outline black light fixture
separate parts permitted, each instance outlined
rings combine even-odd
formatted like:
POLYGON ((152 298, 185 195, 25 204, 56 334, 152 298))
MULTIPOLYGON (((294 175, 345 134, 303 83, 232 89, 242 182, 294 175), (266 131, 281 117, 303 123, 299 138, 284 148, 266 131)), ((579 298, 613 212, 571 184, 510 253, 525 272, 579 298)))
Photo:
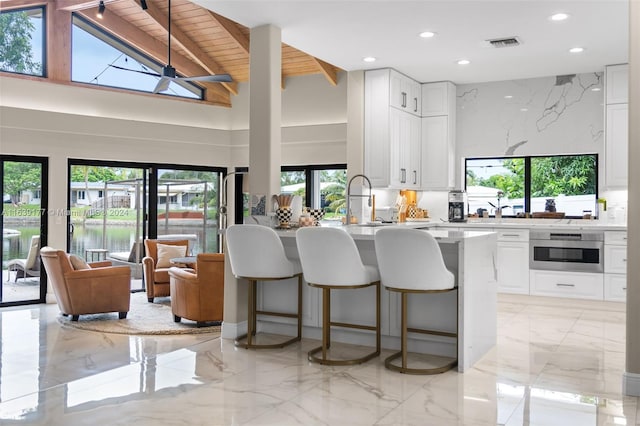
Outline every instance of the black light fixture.
POLYGON ((105 9, 105 5, 103 0, 100 0, 99 5, 98 12, 96 16, 100 19, 102 19, 104 14, 105 9))
POLYGON ((140 0, 140 3, 142 10, 147 10, 148 8, 146 0, 140 0))

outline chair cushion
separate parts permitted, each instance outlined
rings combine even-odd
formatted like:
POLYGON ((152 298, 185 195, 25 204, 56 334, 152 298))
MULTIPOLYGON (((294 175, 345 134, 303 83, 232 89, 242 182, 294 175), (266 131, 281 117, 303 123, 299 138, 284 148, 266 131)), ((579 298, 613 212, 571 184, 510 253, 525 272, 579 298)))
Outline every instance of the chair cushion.
POLYGON ((91 268, 85 260, 80 257, 76 255, 71 254, 69 257, 70 262, 74 270, 82 270, 91 269, 91 268))
POLYGON ((157 249, 158 257, 156 265, 156 268, 168 268, 172 266, 170 260, 172 258, 183 257, 186 255, 187 247, 183 246, 157 244, 157 249))

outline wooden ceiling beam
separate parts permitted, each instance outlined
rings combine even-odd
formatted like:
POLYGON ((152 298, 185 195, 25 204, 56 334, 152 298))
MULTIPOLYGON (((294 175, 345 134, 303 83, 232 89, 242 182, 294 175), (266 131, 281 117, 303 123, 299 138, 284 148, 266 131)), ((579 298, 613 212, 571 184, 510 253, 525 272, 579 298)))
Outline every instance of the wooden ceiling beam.
POLYGON ((209 11, 210 16, 214 19, 217 24, 236 42, 237 46, 243 50, 246 55, 249 55, 250 51, 249 49, 250 43, 249 39, 238 27, 234 22, 226 18, 211 11, 209 11))
MULTIPOLYGON (((103 19, 97 19, 93 13, 89 11, 83 11, 77 13, 95 25, 115 36, 123 40, 161 63, 166 63, 167 45, 163 43, 114 14, 105 14, 103 19)), ((187 75, 202 75, 207 73, 207 71, 183 55, 177 52, 172 50, 172 65, 177 69, 180 74, 187 75)), ((218 98, 223 95, 227 97, 227 104, 229 104, 229 91, 224 88, 223 89, 219 83, 205 85, 206 89, 216 92, 218 98)))
POLYGON ((333 86, 337 86, 337 72, 335 68, 331 65, 317 58, 313 57, 314 62, 317 64, 320 70, 325 77, 333 86))
MULTIPOLYGON (((181 46, 194 61, 198 63, 210 74, 226 74, 227 72, 211 58, 172 21, 171 32, 171 36, 173 40, 181 46)), ((147 2, 148 6, 147 13, 153 19, 168 32, 168 15, 158 9, 156 5, 151 2, 147 2)), ((232 93, 238 95, 237 83, 233 82, 231 83, 220 83, 232 93)))
MULTIPOLYGON (((88 9, 96 8, 99 4, 99 0, 51 0, 52 3, 55 3, 56 9, 61 10, 75 12, 88 9)), ((106 5, 120 0, 103 0, 106 5)))

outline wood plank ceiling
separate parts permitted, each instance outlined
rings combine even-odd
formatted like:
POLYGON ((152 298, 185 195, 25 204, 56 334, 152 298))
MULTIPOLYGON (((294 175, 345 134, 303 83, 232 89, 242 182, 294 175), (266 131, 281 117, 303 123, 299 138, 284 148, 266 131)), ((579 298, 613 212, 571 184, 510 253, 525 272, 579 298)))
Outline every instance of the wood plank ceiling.
MULTIPOLYGON (((171 63, 182 76, 190 76, 228 73, 233 78, 233 83, 202 83, 207 93, 205 101, 213 104, 231 106, 231 94, 237 94, 237 83, 249 81, 249 49, 250 29, 186 0, 171 0, 171 63)), ((54 7, 59 20, 70 16, 70 12, 78 13, 94 24, 139 49, 162 64, 167 64, 168 18, 168 0, 146 0, 147 9, 143 10, 138 0, 104 0, 106 10, 102 19, 96 18, 99 0, 0 0, 0 11, 45 4, 49 10, 54 7)), ((288 77, 323 73, 329 84, 336 85, 339 68, 283 43, 282 48, 282 85, 284 89, 288 77)), ((60 39, 60 35, 50 32, 49 41, 60 39)), ((54 22, 48 17, 49 27, 58 25, 54 22)), ((56 70, 49 69, 49 74, 60 75, 56 70)), ((54 47, 48 51, 58 52, 65 51, 54 47)))

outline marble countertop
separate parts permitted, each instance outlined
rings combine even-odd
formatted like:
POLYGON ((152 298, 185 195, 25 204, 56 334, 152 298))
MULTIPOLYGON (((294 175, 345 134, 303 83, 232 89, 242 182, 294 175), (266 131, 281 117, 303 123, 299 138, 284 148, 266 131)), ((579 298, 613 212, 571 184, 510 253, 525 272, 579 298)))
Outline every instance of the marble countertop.
POLYGON ((491 218, 487 219, 481 218, 467 220, 467 222, 442 222, 438 223, 434 221, 429 222, 432 226, 445 227, 477 227, 479 228, 484 227, 513 229, 517 228, 524 229, 541 229, 550 228, 554 229, 561 228, 582 230, 580 229, 595 230, 608 230, 627 231, 627 224, 609 223, 597 220, 577 219, 525 219, 509 218, 497 219, 491 218))
MULTIPOLYGON (((323 224, 322 226, 341 226, 356 240, 373 240, 376 232, 383 227, 392 226, 420 229, 425 229, 438 240, 444 242, 457 242, 472 238, 483 238, 494 233, 491 232, 467 230, 428 229, 433 227, 433 224, 428 222, 406 222, 397 224, 365 224, 344 226, 344 225, 323 224)), ((290 229, 275 229, 280 237, 289 238, 295 237, 296 228, 290 229)))

